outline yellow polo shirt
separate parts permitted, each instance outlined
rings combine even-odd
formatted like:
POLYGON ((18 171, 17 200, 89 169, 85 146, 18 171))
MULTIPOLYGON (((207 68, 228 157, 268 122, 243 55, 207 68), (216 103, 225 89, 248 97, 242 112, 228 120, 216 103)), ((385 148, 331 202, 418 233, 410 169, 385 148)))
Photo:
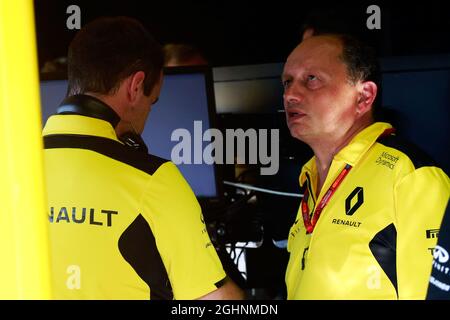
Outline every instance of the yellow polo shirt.
POLYGON ((52 280, 55 299, 195 299, 217 289, 225 275, 220 261, 207 233, 200 207, 190 187, 172 162, 134 150, 119 141, 112 126, 109 122, 95 118, 78 115, 56 115, 49 118, 43 131, 45 147, 45 169, 48 195, 52 272, 52 280))
POLYGON ((314 156, 303 168, 300 177, 301 187, 310 189, 308 204, 311 213, 345 166, 349 164, 352 168, 323 210, 312 233, 307 235, 300 207, 295 223, 291 228, 288 240, 289 261, 285 278, 290 299, 424 299, 431 270, 432 253, 450 192, 449 178, 441 169, 435 166, 417 149, 393 134, 381 136, 385 130, 392 127, 386 123, 374 123, 355 136, 352 141, 335 156, 320 194, 316 199, 317 170, 314 156))

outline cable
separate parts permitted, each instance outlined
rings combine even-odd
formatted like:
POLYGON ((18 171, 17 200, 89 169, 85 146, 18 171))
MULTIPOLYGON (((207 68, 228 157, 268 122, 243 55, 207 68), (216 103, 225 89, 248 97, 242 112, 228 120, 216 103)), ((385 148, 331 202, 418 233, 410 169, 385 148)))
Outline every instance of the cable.
POLYGON ((243 247, 242 246, 241 251, 237 256, 236 262, 239 263, 239 261, 241 257, 244 252, 245 249, 246 251, 246 246, 249 242, 247 241, 243 247))
MULTIPOLYGON (((235 263, 241 275, 246 279, 247 279, 247 264, 244 260, 245 270, 239 270, 239 262, 241 257, 246 249, 245 247, 248 243, 248 240, 245 245, 242 248, 241 246, 241 251, 237 256, 236 262, 235 263)), ((245 259, 245 256, 244 257, 245 259)))
POLYGON ((229 254, 230 258, 233 262, 234 263, 236 262, 234 261, 236 257, 236 248, 234 244, 231 244, 230 248, 230 252, 229 254))
POLYGON ((231 181, 223 181, 224 184, 232 186, 249 190, 257 191, 265 193, 273 194, 278 195, 292 197, 296 197, 300 198, 304 196, 301 194, 291 193, 278 191, 262 188, 256 187, 246 184, 230 182, 231 181))

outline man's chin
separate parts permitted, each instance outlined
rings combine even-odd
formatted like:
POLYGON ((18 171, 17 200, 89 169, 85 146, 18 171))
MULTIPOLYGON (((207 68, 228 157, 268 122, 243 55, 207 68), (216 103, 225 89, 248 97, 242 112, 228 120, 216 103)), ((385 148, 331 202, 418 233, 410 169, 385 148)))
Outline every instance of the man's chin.
POLYGON ((291 135, 292 136, 296 138, 305 135, 305 134, 307 130, 304 125, 300 125, 296 123, 292 123, 287 125, 291 135))
POLYGON ((302 129, 297 127, 295 128, 290 129, 290 133, 292 137, 299 140, 303 142, 305 142, 305 139, 307 139, 307 134, 304 129, 302 129))

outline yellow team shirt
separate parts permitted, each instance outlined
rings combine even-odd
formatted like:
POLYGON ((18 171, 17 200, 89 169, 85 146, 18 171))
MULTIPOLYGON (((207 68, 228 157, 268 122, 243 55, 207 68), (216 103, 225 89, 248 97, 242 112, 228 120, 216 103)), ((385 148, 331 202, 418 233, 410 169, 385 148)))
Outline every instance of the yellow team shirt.
POLYGON ((56 299, 195 299, 217 289, 225 277, 221 263, 207 233, 199 204, 190 187, 173 163, 132 149, 119 141, 112 126, 108 121, 79 115, 55 115, 50 117, 43 131, 45 146, 45 167, 48 197, 53 291, 56 299))
POLYGON ((303 168, 299 179, 301 187, 309 190, 308 206, 312 212, 347 164, 353 166, 323 210, 312 233, 307 235, 300 206, 295 222, 290 230, 288 241, 290 256, 285 279, 287 285, 288 299, 424 299, 431 270, 432 252, 437 240, 438 231, 450 192, 449 178, 441 169, 433 165, 416 149, 393 134, 382 136, 384 131, 393 127, 386 123, 374 123, 355 136, 352 141, 335 156, 320 194, 316 199, 317 170, 314 156, 303 168))

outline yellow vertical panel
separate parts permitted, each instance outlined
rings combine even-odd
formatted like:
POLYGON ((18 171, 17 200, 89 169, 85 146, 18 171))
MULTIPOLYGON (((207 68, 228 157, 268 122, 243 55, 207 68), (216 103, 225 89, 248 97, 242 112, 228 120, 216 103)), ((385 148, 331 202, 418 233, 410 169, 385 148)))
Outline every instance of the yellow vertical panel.
POLYGON ((0 258, 0 299, 47 299, 51 297, 50 282, 47 217, 46 210, 46 195, 44 186, 43 161, 37 56, 34 21, 33 4, 31 0, 0 0, 0 258))

